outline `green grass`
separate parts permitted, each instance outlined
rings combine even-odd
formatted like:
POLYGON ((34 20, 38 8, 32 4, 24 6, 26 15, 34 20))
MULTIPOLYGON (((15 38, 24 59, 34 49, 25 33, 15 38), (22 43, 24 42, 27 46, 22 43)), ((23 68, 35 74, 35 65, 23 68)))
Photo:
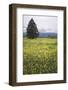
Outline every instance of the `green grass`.
POLYGON ((24 42, 23 40, 24 44, 24 50, 23 51, 24 55, 23 59, 24 57, 23 62, 23 74, 37 74, 52 73, 57 73, 57 39, 55 38, 44 38, 30 39, 24 38, 24 42))

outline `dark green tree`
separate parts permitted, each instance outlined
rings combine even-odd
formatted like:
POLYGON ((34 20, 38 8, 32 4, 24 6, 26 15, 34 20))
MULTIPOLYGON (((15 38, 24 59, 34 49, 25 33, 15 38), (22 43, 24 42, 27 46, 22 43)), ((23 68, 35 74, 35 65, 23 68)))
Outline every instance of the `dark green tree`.
POLYGON ((33 38, 31 39, 36 38, 40 35, 39 34, 38 29, 33 19, 33 18, 29 21, 27 29, 27 37, 29 38, 33 38))

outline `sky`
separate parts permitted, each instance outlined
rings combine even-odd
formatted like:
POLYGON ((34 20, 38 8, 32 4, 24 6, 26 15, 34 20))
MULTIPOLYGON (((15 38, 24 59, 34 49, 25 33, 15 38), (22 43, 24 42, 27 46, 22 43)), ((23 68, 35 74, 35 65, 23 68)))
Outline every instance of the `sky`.
POLYGON ((54 33, 52 32, 57 33, 57 17, 55 16, 39 16, 41 15, 38 16, 34 15, 36 16, 32 15, 23 15, 23 22, 24 32, 26 32, 26 29, 30 20, 31 20, 32 17, 33 19, 36 24, 39 31, 40 32, 45 32, 43 33, 47 32, 51 32, 54 33))

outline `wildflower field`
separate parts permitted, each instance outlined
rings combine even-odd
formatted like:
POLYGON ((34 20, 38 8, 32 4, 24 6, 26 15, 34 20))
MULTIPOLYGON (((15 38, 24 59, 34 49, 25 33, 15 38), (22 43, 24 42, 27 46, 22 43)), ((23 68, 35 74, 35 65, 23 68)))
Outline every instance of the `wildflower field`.
POLYGON ((57 73, 57 39, 55 38, 40 38, 32 39, 24 38, 23 41, 23 54, 24 52, 23 59, 23 73, 24 75, 33 74, 38 74, 53 73, 57 73))

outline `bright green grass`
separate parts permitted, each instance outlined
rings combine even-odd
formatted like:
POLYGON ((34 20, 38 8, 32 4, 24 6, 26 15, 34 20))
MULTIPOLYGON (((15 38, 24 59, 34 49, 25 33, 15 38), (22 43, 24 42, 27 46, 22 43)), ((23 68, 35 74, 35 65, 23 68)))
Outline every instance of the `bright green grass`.
POLYGON ((23 49, 24 54, 23 67, 23 74, 37 74, 52 73, 57 73, 57 42, 56 38, 44 38, 30 39, 24 38, 24 42, 23 40, 24 44, 24 51, 23 49))

